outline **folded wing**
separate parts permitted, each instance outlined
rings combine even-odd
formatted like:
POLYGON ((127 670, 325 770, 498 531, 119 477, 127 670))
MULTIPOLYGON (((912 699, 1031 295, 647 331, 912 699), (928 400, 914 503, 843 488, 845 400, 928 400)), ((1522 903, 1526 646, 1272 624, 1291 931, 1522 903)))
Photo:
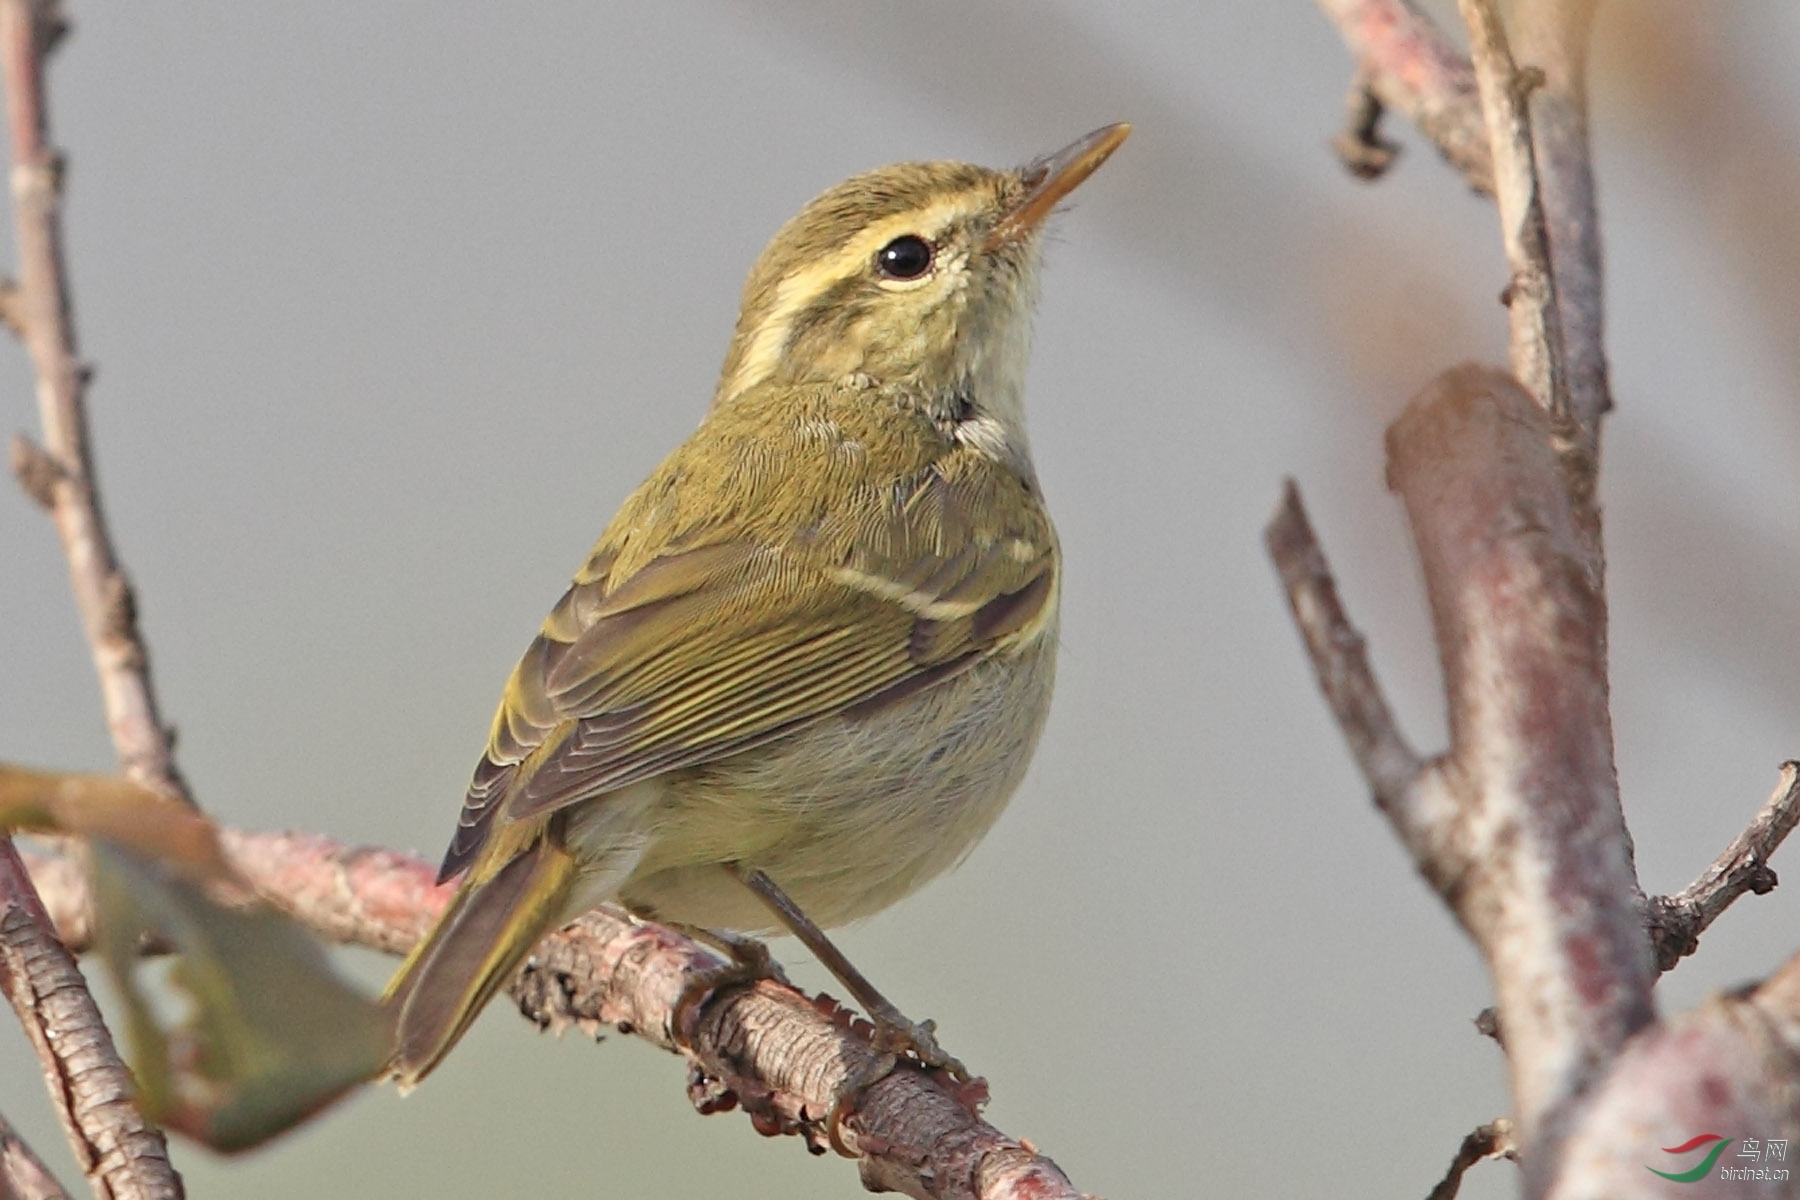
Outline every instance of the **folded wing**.
POLYGON ((864 508, 849 536, 795 539, 778 548, 761 541, 686 539, 618 578, 618 554, 604 541, 559 603, 510 679, 483 759, 477 768, 440 878, 453 876, 474 862, 497 822, 527 820, 665 772, 737 753, 849 709, 874 707, 937 682, 1038 631, 1055 606, 1055 537, 1032 504, 1018 528, 991 528, 990 513, 1020 509, 996 504, 995 488, 1028 486, 1004 472, 934 465, 864 508))

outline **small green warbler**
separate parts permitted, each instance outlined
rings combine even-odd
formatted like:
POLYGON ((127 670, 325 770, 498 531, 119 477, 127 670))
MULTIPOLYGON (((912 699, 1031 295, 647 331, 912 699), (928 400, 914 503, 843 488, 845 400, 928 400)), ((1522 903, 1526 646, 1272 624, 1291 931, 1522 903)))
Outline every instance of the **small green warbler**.
POLYGON ((390 1071, 407 1087, 431 1071, 543 935, 607 899, 655 920, 746 935, 784 926, 803 937, 900 1048, 945 1065, 928 1025, 909 1025, 818 931, 882 910, 962 859, 992 824, 1024 774, 1051 702, 1057 623, 1060 550, 1028 452, 1023 395, 1044 218, 1127 138, 1124 124, 1107 126, 1024 168, 999 170, 952 162, 894 164, 850 179, 813 200, 775 236, 752 270, 712 405, 702 423, 623 504, 510 677, 441 871, 461 888, 388 989, 399 1038, 390 1071))

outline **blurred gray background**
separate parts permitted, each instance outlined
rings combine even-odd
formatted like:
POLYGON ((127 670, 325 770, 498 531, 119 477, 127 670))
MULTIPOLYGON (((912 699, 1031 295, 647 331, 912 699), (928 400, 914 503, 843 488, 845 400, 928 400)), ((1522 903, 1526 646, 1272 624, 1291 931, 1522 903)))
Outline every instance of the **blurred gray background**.
MULTIPOLYGON (((1352 64, 1310 3, 978 3, 315 3, 71 4, 77 27, 52 68, 55 134, 69 152, 68 237, 104 487, 189 777, 219 820, 440 852, 505 674, 620 499, 703 414, 748 266, 768 236, 811 195, 853 171, 912 156, 1017 163, 1107 121, 1133 120, 1137 133, 1062 218, 1046 276, 1031 390, 1036 454, 1068 555, 1059 700, 1035 768, 1009 813, 961 871, 843 937, 854 960, 993 1083, 992 1119, 1054 1155, 1083 1188, 1120 1200, 1193 1194, 1423 1196, 1467 1130, 1505 1111, 1501 1057, 1469 1025, 1490 997, 1484 969, 1377 818, 1315 691, 1259 540, 1284 474, 1297 476, 1409 734, 1425 749, 1442 739, 1435 661, 1401 520, 1381 484, 1381 427, 1443 366, 1504 356, 1503 264, 1494 217, 1413 135, 1395 176, 1373 188, 1348 179, 1329 152, 1352 64)), ((1740 828, 1800 746, 1800 495, 1799 6, 1638 0, 1606 7, 1597 33, 1596 104, 1618 408, 1604 435, 1619 766, 1645 887, 1682 887, 1740 828)), ((408 1100, 370 1090, 272 1148, 233 1162, 178 1148, 194 1196, 855 1196, 855 1170, 687 1108, 679 1062, 627 1040, 540 1037, 498 1004, 430 1083, 408 1100)), ((0 494, 0 758, 98 770, 113 763, 51 527, 21 496, 0 494)), ((1800 944, 1800 886, 1735 908, 1660 990, 1666 1011, 1768 970, 1800 944)), ((0 1106, 76 1186, 22 1036, 0 1031, 0 1106)), ((24 357, 0 343, 3 424, 36 427, 24 357)), ((1512 1167, 1483 1168, 1465 1195, 1512 1195, 1512 1167)), ((347 967, 375 987, 390 964, 352 956, 347 967)), ((806 981, 822 974, 778 943, 806 981)))

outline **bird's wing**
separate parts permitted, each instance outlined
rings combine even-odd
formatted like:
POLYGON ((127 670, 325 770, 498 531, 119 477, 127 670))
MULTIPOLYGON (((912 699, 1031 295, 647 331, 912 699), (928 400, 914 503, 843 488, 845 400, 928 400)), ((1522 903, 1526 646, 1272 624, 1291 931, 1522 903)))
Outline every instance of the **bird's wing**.
POLYGON ((946 473, 938 463, 892 490, 848 542, 821 556, 800 545, 737 538, 671 548, 618 578, 618 556, 604 541, 549 618, 511 677, 441 873, 447 879, 473 862, 495 825, 534 817, 668 771, 723 757, 858 706, 878 706, 956 673, 986 653, 1037 635, 1055 608, 1055 537, 1035 502, 1014 529, 989 529, 998 487, 1029 487, 1007 473, 982 470, 946 473))

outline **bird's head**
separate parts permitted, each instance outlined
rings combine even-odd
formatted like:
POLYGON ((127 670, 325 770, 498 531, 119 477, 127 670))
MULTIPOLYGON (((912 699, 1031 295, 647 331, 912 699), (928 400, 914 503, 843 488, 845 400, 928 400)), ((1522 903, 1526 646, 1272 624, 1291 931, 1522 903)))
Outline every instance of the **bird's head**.
POLYGON ((1018 169, 992 169, 956 162, 902 163, 852 177, 813 200, 774 237, 751 272, 715 402, 726 404, 760 384, 823 382, 856 375, 917 389, 924 396, 955 396, 1010 417, 1020 401, 1044 220, 1061 199, 1093 172, 1125 139, 1131 127, 1117 123, 1089 134, 1064 149, 1018 169))

